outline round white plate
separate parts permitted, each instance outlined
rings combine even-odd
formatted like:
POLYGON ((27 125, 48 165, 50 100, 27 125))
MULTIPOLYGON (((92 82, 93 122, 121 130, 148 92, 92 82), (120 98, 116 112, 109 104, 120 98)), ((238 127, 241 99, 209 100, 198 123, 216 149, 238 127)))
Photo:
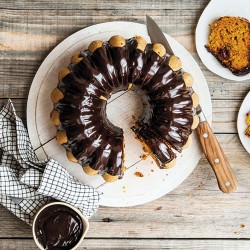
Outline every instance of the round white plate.
POLYGON ((210 2, 203 12, 199 20, 197 25, 195 37, 196 43, 196 48, 199 55, 202 61, 207 68, 214 73, 226 79, 232 80, 239 81, 250 79, 250 74, 243 76, 236 76, 232 74, 230 70, 222 66, 214 56, 206 50, 205 46, 208 42, 208 38, 210 33, 210 29, 209 25, 217 20, 223 16, 234 16, 243 17, 250 20, 250 0, 211 0, 210 2))
MULTIPOLYGON (((81 49, 86 49, 91 41, 100 39, 104 41, 108 40, 112 35, 119 34, 127 38, 137 35, 142 35, 150 42, 145 25, 129 22, 110 22, 96 25, 83 29, 70 36, 62 42, 49 54, 40 67, 34 79, 30 90, 27 107, 27 122, 30 138, 33 146, 39 159, 43 159, 47 157, 52 157, 60 163, 73 175, 82 182, 94 186, 104 193, 101 205, 117 207, 129 206, 141 204, 154 200, 166 194, 175 188, 188 177, 198 163, 202 155, 201 149, 195 133, 193 135, 193 144, 187 149, 183 150, 182 154, 178 155, 177 163, 174 168, 167 170, 160 170, 149 156, 145 161, 139 157, 144 154, 141 143, 135 139, 135 135, 130 128, 134 122, 130 115, 140 112, 141 105, 135 93, 131 91, 119 97, 119 93, 108 102, 107 109, 108 118, 117 125, 123 127, 125 136, 125 165, 128 169, 125 172, 123 179, 113 183, 105 183, 101 176, 89 176, 84 173, 80 165, 72 163, 67 159, 64 148, 58 144, 54 138, 56 132, 55 127, 51 125, 49 115, 53 107, 50 98, 51 90, 56 87, 58 71, 67 66, 73 53, 81 49), (145 177, 138 177, 133 174, 137 171, 141 172, 145 177)), ((189 53, 177 42, 172 38, 166 35, 177 56, 182 60, 184 69, 192 74, 194 78, 194 89, 200 96, 202 106, 206 115, 211 123, 212 108, 210 95, 206 81, 198 65, 189 53)))
POLYGON ((242 143, 242 144, 248 153, 250 154, 250 138, 249 138, 245 135, 245 131, 247 127, 246 122, 246 114, 250 112, 250 91, 246 96, 240 108, 238 115, 237 122, 237 126, 239 137, 242 143))

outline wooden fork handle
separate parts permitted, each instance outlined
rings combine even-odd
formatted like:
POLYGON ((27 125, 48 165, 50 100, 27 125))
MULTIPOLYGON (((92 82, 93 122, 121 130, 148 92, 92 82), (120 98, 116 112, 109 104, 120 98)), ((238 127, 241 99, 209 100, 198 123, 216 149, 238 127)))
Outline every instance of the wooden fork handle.
POLYGON ((219 187, 222 192, 227 193, 234 192, 237 188, 238 184, 237 179, 232 169, 228 160, 216 138, 211 128, 207 122, 208 121, 202 121, 204 122, 200 122, 196 130, 200 140, 203 151, 206 157, 213 169, 216 176, 219 187))

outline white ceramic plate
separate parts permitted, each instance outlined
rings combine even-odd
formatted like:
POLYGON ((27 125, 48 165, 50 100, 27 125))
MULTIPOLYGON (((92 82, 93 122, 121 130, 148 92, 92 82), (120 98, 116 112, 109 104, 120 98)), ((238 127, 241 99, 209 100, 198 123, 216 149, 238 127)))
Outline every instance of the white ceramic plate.
POLYGON ((208 39, 210 32, 209 24, 214 22, 223 16, 234 16, 243 17, 250 20, 250 0, 211 0, 210 2, 203 12, 198 22, 196 30, 196 48, 199 55, 202 61, 207 68, 214 73, 226 79, 238 81, 242 81, 250 79, 250 74, 243 76, 236 76, 232 74, 230 70, 222 66, 212 54, 208 52, 204 46, 208 43, 208 39))
POLYGON ((250 154, 250 138, 249 138, 245 135, 245 131, 247 127, 246 122, 246 114, 250 112, 250 91, 246 96, 241 106, 238 114, 237 125, 238 132, 240 140, 241 140, 242 144, 248 153, 250 154))
MULTIPOLYGON (((34 79, 30 90, 27 107, 27 123, 29 133, 33 147, 36 148, 36 153, 40 160, 48 157, 52 157, 60 163, 73 175, 80 181, 95 187, 104 193, 101 205, 117 207, 131 206, 145 203, 156 199, 166 194, 175 188, 186 179, 198 163, 202 155, 199 142, 195 133, 193 135, 193 142, 191 146, 178 155, 176 167, 168 170, 160 170, 149 156, 145 161, 141 159, 143 152, 141 143, 135 140, 135 136, 130 128, 134 121, 131 118, 131 114, 138 114, 140 107, 137 96, 131 91, 115 99, 107 105, 108 115, 109 119, 117 125, 123 127, 125 136, 125 166, 128 167, 122 180, 112 183, 105 183, 101 176, 89 176, 84 173, 80 165, 72 163, 67 159, 64 148, 58 144, 54 138, 56 130, 49 120, 49 115, 53 107, 50 98, 51 90, 57 86, 57 75, 59 70, 67 66, 73 53, 81 49, 86 49, 91 41, 100 39, 104 41, 108 40, 113 35, 120 34, 127 38, 137 35, 141 35, 150 41, 147 32, 146 26, 141 24, 129 22, 111 22, 96 25, 83 29, 70 36, 62 42, 49 54, 40 67, 34 79), (144 177, 137 177, 133 174, 137 171, 143 173, 144 177)), ((176 41, 172 38, 166 35, 175 53, 182 60, 184 69, 192 74, 194 78, 194 89, 200 96, 201 104, 208 119, 211 123, 212 108, 210 95, 206 81, 198 65, 189 53, 176 41)))

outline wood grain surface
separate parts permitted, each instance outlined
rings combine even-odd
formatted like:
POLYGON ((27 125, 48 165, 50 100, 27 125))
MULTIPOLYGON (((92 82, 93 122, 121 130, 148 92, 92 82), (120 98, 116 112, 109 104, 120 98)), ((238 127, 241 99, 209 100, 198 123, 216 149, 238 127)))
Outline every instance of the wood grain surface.
MULTIPOLYGON (((128 208, 111 208, 101 207, 98 211, 90 220, 90 230, 85 241, 80 249, 164 249, 250 249, 250 172, 249 167, 250 157, 241 145, 237 133, 236 125, 237 113, 244 97, 250 89, 250 81, 238 83, 220 78, 207 70, 200 60, 196 52, 194 40, 196 23, 209 0, 149 0, 119 1, 103 0, 87 1, 75 0, 74 3, 65 0, 37 1, 26 0, 12 1, 0 0, 0 25, 1 29, 0 40, 0 107, 8 98, 12 98, 18 114, 25 122, 26 118, 26 106, 29 89, 33 78, 38 68, 49 52, 61 41, 78 30, 93 24, 115 20, 124 20, 144 23, 146 14, 152 16, 164 31, 172 36, 189 50, 200 66, 206 78, 211 92, 213 107, 213 122, 212 127, 234 170, 238 179, 239 186, 236 192, 231 194, 225 194, 218 190, 215 176, 204 156, 189 178, 175 190, 162 198, 144 205, 128 208)), ((0 205, 0 249, 37 249, 32 241, 30 228, 0 205)))

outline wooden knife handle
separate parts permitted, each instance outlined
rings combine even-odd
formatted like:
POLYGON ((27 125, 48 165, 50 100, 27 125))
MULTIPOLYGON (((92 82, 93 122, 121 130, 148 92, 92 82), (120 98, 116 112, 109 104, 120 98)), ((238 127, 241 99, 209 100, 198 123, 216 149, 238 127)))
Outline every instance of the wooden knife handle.
POLYGON ((208 121, 203 121, 205 122, 200 122, 196 130, 198 134, 204 154, 212 167, 215 173, 219 187, 222 192, 227 193, 234 192, 237 188, 238 184, 237 179, 230 165, 228 160, 216 138, 211 128, 207 122, 208 121))

